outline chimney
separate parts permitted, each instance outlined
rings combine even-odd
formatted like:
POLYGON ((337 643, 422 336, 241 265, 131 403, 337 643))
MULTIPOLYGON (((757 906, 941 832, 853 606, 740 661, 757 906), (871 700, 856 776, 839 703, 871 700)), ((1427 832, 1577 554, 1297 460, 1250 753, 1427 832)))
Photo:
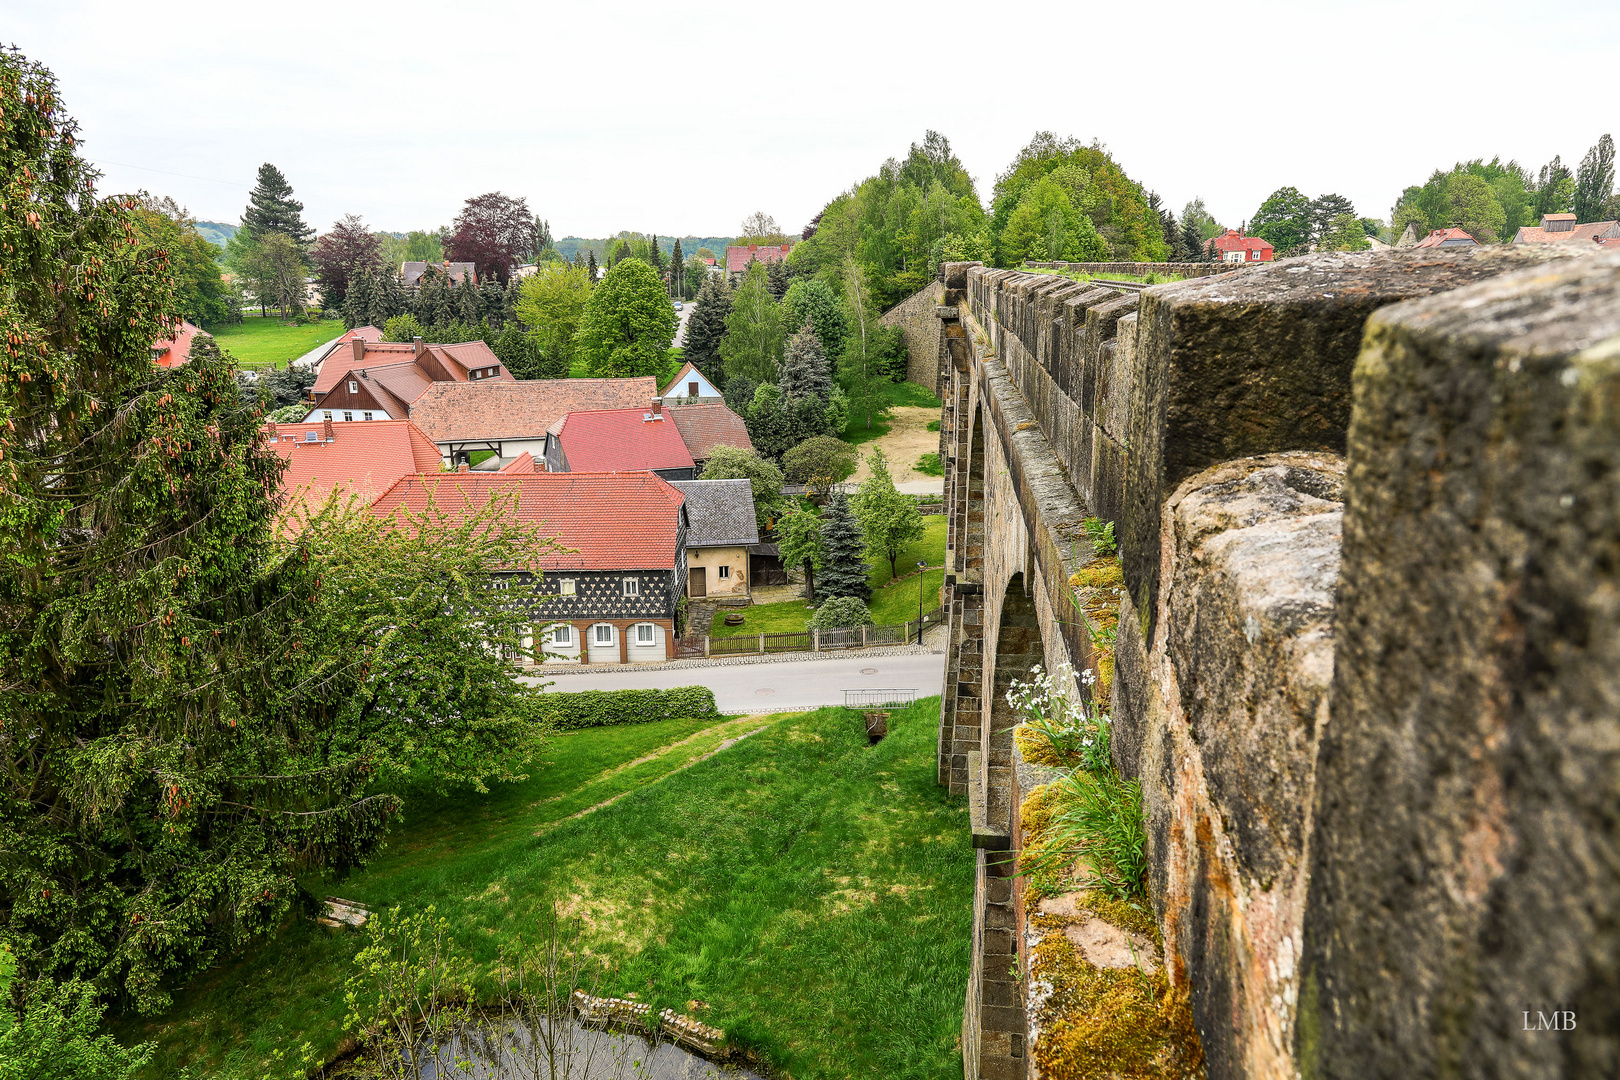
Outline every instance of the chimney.
POLYGON ((362 338, 358 336, 351 341, 353 360, 358 363, 363 361, 366 342, 362 338))
POLYGON ((270 441, 277 441, 278 437, 278 432, 276 423, 272 420, 267 423, 267 434, 270 441))
POLYGON ((457 473, 470 473, 470 465, 466 463, 463 463, 458 466, 457 473))
POLYGON ((334 441, 335 435, 333 421, 330 419, 325 419, 323 428, 325 441, 330 442, 334 441))
POLYGON ((413 338, 414 353, 415 357, 420 358, 426 352, 425 347, 424 340, 420 335, 413 338))
POLYGON ((749 244, 749 252, 756 252, 758 249, 758 244, 749 244))
POLYGON ((662 401, 658 398, 654 398, 651 405, 651 410, 654 416, 657 416, 661 414, 662 401))

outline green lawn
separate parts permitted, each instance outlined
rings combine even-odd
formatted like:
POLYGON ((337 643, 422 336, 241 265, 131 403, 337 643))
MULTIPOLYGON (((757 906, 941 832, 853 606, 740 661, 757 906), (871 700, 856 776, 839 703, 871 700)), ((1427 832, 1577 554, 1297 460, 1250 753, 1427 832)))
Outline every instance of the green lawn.
POLYGON ((212 333, 222 350, 230 353, 242 368, 281 367, 319 345, 333 340, 344 332, 342 320, 324 320, 314 325, 298 326, 275 317, 262 318, 254 315, 244 317, 242 323, 223 327, 212 333))
MULTIPOLYGON (((915 577, 893 584, 887 559, 868 559, 869 578, 874 590, 869 606, 877 625, 895 625, 917 618, 918 583, 915 577)), ((728 627, 717 614, 710 636, 717 638, 756 635, 762 633, 802 633, 813 610, 802 599, 741 608, 745 616, 744 626, 728 627)), ((931 567, 943 564, 947 523, 944 515, 929 515, 924 518, 924 534, 903 552, 897 563, 901 576, 914 572, 919 561, 926 561, 931 567)), ((943 570, 934 570, 924 576, 923 608, 925 613, 939 604, 939 590, 943 583, 943 570)))
MULTIPOLYGON (((909 382, 894 383, 882 382, 882 406, 885 411, 892 406, 942 408, 942 401, 923 386, 909 382)), ((886 417, 874 416, 872 426, 867 428, 865 411, 852 402, 847 422, 841 438, 852 445, 858 445, 878 438, 888 433, 890 426, 886 417)))
MULTIPOLYGON (((933 697, 892 718, 889 738, 870 748, 858 717, 843 709, 731 722, 729 731, 766 729, 684 772, 669 770, 715 744, 719 732, 618 773, 613 768, 706 725, 690 720, 584 732, 558 739, 553 764, 527 782, 480 797, 423 800, 387 856, 331 890, 372 905, 436 906, 456 929, 457 944, 487 969, 500 946, 539 929, 554 902, 580 918, 577 944, 605 964, 603 991, 681 1010, 695 997, 710 1005, 701 1016, 793 1077, 945 1077, 961 1069, 957 1044, 968 963, 974 861, 961 804, 937 786, 934 760, 938 699, 933 697), (587 817, 563 820, 620 789, 631 793, 587 817)), ((325 1051, 337 1045, 341 985, 359 936, 327 936, 298 922, 278 939, 192 988, 160 1025, 126 1025, 121 1037, 161 1036, 161 1075, 189 1061, 204 1075, 260 1076, 267 1049, 309 1038, 325 1051)))

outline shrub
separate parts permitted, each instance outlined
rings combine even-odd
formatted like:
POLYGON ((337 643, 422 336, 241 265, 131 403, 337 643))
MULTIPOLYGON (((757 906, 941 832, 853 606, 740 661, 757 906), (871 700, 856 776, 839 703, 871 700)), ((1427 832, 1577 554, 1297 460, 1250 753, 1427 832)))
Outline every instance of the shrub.
POLYGON ((536 706, 543 715, 549 717, 560 731, 651 722, 666 719, 704 716, 717 713, 713 691, 705 686, 686 686, 669 689, 645 689, 606 691, 597 690, 565 693, 546 692, 537 699, 536 706))
POLYGON ((809 628, 824 630, 840 629, 876 625, 865 603, 856 596, 835 596, 824 601, 809 621, 809 628))
POLYGON ((383 328, 383 340, 390 342, 410 343, 415 337, 421 336, 425 337, 425 329, 415 317, 409 314, 400 314, 387 319, 383 328))
POLYGON ((932 476, 943 476, 943 467, 937 452, 931 452, 922 455, 914 466, 915 471, 932 476))

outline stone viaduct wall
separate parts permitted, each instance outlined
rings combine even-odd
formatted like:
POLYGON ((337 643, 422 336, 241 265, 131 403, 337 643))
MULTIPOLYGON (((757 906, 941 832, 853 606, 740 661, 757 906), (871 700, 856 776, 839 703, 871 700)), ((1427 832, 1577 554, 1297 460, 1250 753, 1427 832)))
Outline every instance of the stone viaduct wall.
POLYGON ((902 327, 907 347, 907 379, 938 393, 941 379, 940 363, 939 324, 934 312, 942 296, 942 285, 935 280, 900 302, 883 314, 879 320, 882 324, 902 327))
POLYGON ((1036 662, 1094 668, 1088 611, 1118 609, 1114 758, 1143 787, 1151 889, 1172 982, 1188 989, 1211 1077, 1572 1077, 1620 1075, 1620 256, 1503 249, 1315 255, 1128 294, 1043 275, 947 263, 937 312, 948 526, 947 589, 952 638, 941 712, 939 782, 970 797, 978 852, 973 961, 963 1033, 967 1080, 1030 1075, 1019 958, 1021 885, 1009 869, 1028 772, 1012 742, 1005 686, 1036 662), (1098 558, 1080 525, 1090 515, 1116 522, 1126 588, 1104 596, 1070 582, 1098 558), (1574 1012, 1574 1031, 1522 1031, 1524 1013, 1574 1012))
POLYGON ((1026 266, 1077 272, 1100 276, 1119 275, 1142 277, 1154 274, 1187 278, 1209 276, 1244 269, 1245 265, 1241 263, 1163 263, 1117 262, 1077 263, 1056 261, 1052 262, 1025 262, 1026 266))

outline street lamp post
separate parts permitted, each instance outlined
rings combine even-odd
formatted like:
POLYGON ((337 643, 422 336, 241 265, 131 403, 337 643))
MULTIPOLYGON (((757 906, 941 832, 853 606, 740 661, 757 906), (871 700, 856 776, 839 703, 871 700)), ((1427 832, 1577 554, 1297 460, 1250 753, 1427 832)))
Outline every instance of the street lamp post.
POLYGON ((918 617, 917 622, 917 643, 920 647, 923 643, 923 597, 924 581, 927 565, 925 561, 919 561, 918 617))

